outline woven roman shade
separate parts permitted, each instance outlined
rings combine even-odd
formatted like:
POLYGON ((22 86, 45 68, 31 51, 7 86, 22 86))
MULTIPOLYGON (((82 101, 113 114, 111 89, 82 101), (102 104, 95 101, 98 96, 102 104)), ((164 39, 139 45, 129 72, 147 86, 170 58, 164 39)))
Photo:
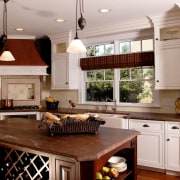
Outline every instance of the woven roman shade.
POLYGON ((125 68, 143 66, 154 66, 154 52, 143 52, 139 53, 123 54, 116 55, 104 56, 91 57, 83 58, 80 59, 80 66, 82 70, 86 70, 101 69, 121 68, 125 68))

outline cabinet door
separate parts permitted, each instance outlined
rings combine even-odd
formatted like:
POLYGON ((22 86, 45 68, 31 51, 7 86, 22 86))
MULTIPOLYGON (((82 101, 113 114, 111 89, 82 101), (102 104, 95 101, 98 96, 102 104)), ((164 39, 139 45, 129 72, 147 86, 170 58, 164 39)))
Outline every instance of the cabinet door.
POLYGON ((180 122, 172 122, 166 121, 165 123, 166 133, 166 137, 165 148, 166 154, 165 152, 166 161, 165 165, 167 170, 178 171, 180 171, 180 122))
POLYGON ((180 55, 180 42, 179 44, 177 43, 172 44, 168 43, 164 43, 164 45, 156 47, 155 69, 155 79, 156 77, 155 84, 155 88, 158 89, 179 89, 180 87, 180 73, 179 69, 180 65, 180 59, 179 61, 180 55))
POLYGON ((69 85, 68 68, 68 57, 65 55, 55 55, 57 56, 53 56, 52 65, 52 89, 67 89, 69 85))
POLYGON ((57 54, 53 55, 52 64, 52 84, 51 88, 54 89, 63 89, 61 90, 69 89, 67 90, 71 89, 73 90, 79 88, 80 75, 79 60, 79 56, 66 53, 60 53, 62 54, 57 54))
POLYGON ((56 159, 55 162, 55 179, 58 180, 77 180, 79 177, 79 173, 77 171, 76 163, 74 162, 66 161, 58 159, 56 159))
POLYGON ((137 151, 138 165, 148 166, 149 167, 164 168, 163 155, 163 135, 160 133, 142 132, 141 133, 139 136, 138 134, 137 151))
POLYGON ((137 142, 137 157, 138 165, 157 168, 164 168, 164 122, 162 121, 142 120, 136 119, 129 119, 129 129, 134 129, 140 132, 140 135, 138 135, 137 142))
POLYGON ((180 135, 178 134, 168 134, 166 140, 166 169, 169 170, 176 171, 180 171, 180 135))

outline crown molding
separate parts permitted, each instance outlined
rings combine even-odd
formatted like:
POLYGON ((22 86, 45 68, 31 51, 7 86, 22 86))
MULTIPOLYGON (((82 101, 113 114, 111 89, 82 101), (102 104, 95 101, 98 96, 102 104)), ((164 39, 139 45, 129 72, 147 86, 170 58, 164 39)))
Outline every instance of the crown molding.
POLYGON ((169 12, 165 13, 154 16, 149 16, 149 18, 153 21, 151 22, 155 25, 153 26, 165 26, 169 25, 171 26, 175 25, 180 24, 180 11, 178 10, 179 11, 169 12))
MULTIPOLYGON (((152 22, 150 21, 148 17, 144 17, 144 18, 135 19, 130 21, 122 22, 118 24, 108 24, 104 26, 102 26, 91 28, 86 28, 82 31, 78 31, 79 38, 81 39, 85 39, 103 36, 117 34, 127 32, 131 32, 133 31, 145 29, 152 28, 153 26, 152 22)), ((71 30, 67 32, 54 34, 48 35, 53 43, 65 42, 69 42, 71 40, 75 37, 75 32, 71 30)))

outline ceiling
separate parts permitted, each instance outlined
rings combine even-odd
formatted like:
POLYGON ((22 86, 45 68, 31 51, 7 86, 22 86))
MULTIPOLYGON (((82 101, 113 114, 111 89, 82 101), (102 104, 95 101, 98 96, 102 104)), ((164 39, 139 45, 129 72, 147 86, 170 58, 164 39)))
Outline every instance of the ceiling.
MULTIPOLYGON (((76 0, 10 0, 7 4, 8 18, 8 35, 25 35, 40 36, 69 31, 70 30, 75 30, 75 10, 76 0), (66 22, 62 23, 58 23, 54 20, 58 18, 64 18, 66 22), (14 29, 23 27, 24 31, 18 32, 14 29)), ((87 21, 85 29, 92 28, 103 25, 109 25, 126 22, 130 20, 141 18, 152 15, 157 15, 161 13, 164 13, 180 9, 179 8, 180 0, 149 0, 151 1, 143 0, 124 0, 126 1, 118 0, 84 0, 84 11, 83 15, 87 21), (100 8, 110 8, 112 11, 109 13, 99 13, 100 8)), ((3 20, 3 7, 4 1, 0 0, 0 12, 2 15, 0 15, 0 26, 2 29, 3 20)), ((0 29, 0 36, 2 32, 0 29)))

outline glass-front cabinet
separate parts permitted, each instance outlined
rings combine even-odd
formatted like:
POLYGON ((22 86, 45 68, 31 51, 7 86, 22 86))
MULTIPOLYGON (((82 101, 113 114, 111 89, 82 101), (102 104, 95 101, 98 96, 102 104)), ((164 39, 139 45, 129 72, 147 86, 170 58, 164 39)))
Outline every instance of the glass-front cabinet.
POLYGON ((180 25, 178 26, 173 26, 162 28, 160 28, 160 41, 168 41, 180 39, 180 25))
POLYGON ((154 25, 155 53, 155 89, 179 89, 180 87, 180 78, 179 80, 180 73, 179 69, 180 65, 180 60, 179 62, 180 54, 180 20, 179 15, 180 17, 180 13, 178 10, 178 12, 166 14, 154 17, 151 17, 152 21, 154 25))

